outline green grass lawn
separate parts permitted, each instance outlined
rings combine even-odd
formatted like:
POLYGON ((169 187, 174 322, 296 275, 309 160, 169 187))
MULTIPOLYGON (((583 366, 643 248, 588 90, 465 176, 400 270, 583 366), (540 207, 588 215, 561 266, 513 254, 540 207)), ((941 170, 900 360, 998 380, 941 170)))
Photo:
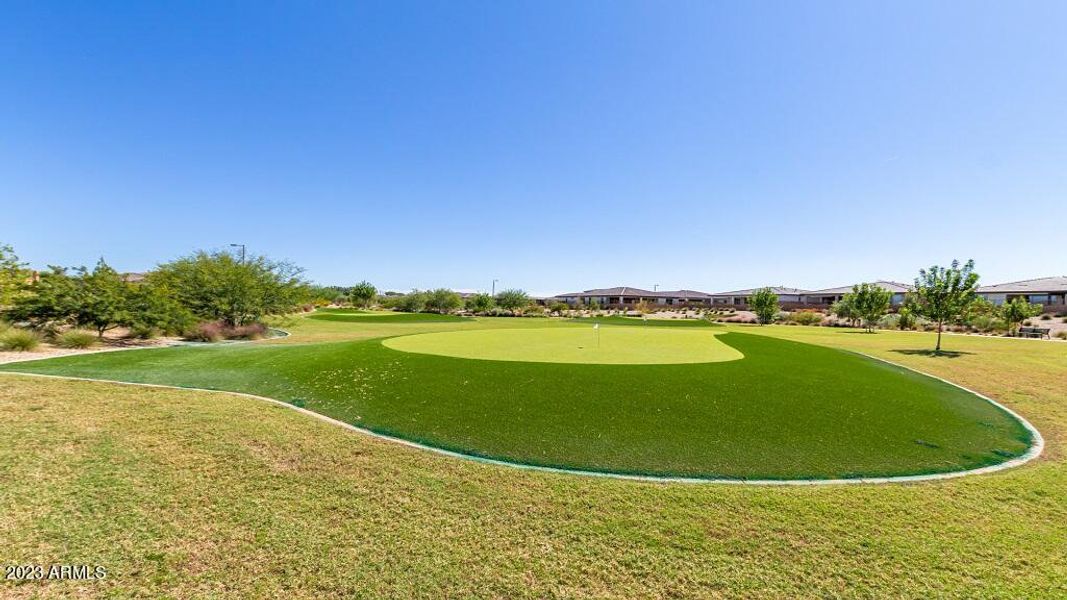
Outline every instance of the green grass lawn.
MULTIPOLYGON (((954 471, 1001 462, 1026 451, 1030 436, 1014 418, 971 394, 931 378, 838 350, 734 331, 715 337, 709 332, 604 327, 605 339, 649 340, 650 336, 708 338, 745 358, 728 362, 654 365, 604 365, 473 360, 392 350, 377 340, 336 343, 184 347, 76 356, 0 367, 7 370, 250 392, 283 400, 377 432, 472 455, 536 465, 635 474, 774 479, 885 476, 954 471)), ((451 342, 457 336, 497 339, 494 346, 506 352, 508 330, 492 329, 436 334, 451 342)), ((525 330, 548 336, 592 334, 584 326, 525 330)), ((481 342, 471 339, 469 348, 478 349, 481 342)), ((386 343, 406 343, 404 337, 386 343)))
MULTIPOLYGON (((4 563, 101 564, 109 569, 104 582, 0 582, 0 597, 248 597, 252 598, 393 597, 854 597, 1033 598, 1060 597, 1067 584, 1067 397, 1067 344, 946 336, 947 357, 931 357, 932 335, 884 332, 868 335, 820 327, 732 327, 728 329, 866 352, 950 379, 1001 400, 1031 420, 1046 436, 1046 454, 1028 465, 993 475, 908 485, 784 488, 647 484, 525 471, 448 458, 348 432, 290 411, 238 396, 0 375, 0 558, 4 563)), ((260 345, 272 347, 381 334, 366 324, 301 321, 292 325, 293 339, 260 345)), ((467 328, 471 324, 428 324, 422 329, 467 328)))
POLYGON ((383 342, 386 347, 401 351, 483 360, 602 364, 663 364, 717 362, 744 358, 740 352, 718 340, 713 332, 694 330, 665 330, 658 328, 605 327, 597 329, 591 327, 496 329, 432 333, 393 337, 383 342))

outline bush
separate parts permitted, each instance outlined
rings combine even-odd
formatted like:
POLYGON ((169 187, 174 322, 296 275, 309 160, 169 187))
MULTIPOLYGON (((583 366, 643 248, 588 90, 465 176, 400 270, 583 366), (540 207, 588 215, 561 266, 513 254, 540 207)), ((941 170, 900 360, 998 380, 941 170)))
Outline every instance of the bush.
POLYGON ((135 325, 130 327, 127 337, 135 339, 147 340, 155 337, 160 333, 157 329, 153 327, 145 325, 135 325))
POLYGON ((1006 331, 1008 327, 1007 323, 1001 319, 990 315, 980 315, 971 318, 968 322, 970 326, 981 332, 986 333, 998 331, 1006 331))
POLYGON ((85 330, 71 329, 57 335, 54 340, 55 345, 62 348, 73 349, 85 349, 94 346, 98 341, 98 337, 94 332, 85 330))
POLYGON ((1062 330, 1058 332, 1053 336, 1062 340, 1067 340, 1067 330, 1062 330))
POLYGON ((1052 315, 1048 314, 1044 314, 1040 317, 1041 319, 1042 320, 1047 321, 1052 319, 1052 315))
POLYGON ((0 336, 0 350, 15 351, 31 351, 36 349, 40 343, 40 336, 35 332, 29 330, 14 328, 10 328, 0 336))
POLYGON ((186 333, 184 337, 189 341, 210 342, 217 342, 222 340, 224 336, 224 328, 219 322, 206 322, 198 325, 192 330, 186 333))
POLYGON ((249 340, 260 339, 266 336, 268 329, 263 323, 253 323, 231 328, 224 328, 223 335, 228 339, 249 340))
POLYGON ((798 310, 788 314, 787 321, 789 322, 807 326, 818 325, 823 321, 823 314, 817 311, 805 310, 798 310))
POLYGON ((415 290, 410 293, 403 296, 399 299, 395 307, 398 311, 414 313, 420 312, 425 308, 427 300, 427 295, 423 292, 415 290))

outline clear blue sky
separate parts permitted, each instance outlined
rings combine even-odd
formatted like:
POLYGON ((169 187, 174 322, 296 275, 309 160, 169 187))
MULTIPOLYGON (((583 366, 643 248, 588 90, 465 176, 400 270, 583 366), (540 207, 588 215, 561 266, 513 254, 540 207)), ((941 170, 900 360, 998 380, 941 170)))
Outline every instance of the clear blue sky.
POLYGON ((506 2, 151 2, 5 3, 0 12, 0 236, 35 266, 90 264, 102 255, 120 270, 142 270, 191 250, 244 242, 252 251, 297 262, 317 282, 347 284, 366 278, 382 288, 436 287, 489 288, 491 280, 541 293, 623 284, 718 291, 773 283, 813 288, 881 278, 910 281, 919 267, 973 256, 986 283, 1067 273, 1067 3, 1061 2, 506 2))

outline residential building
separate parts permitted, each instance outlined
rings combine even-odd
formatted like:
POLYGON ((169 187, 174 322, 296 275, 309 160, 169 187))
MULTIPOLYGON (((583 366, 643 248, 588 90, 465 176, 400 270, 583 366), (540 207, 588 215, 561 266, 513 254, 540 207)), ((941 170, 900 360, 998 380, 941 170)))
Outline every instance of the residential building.
MULTIPOLYGON (((844 295, 852 292, 853 286, 841 286, 808 292, 805 296, 804 302, 808 304, 821 305, 830 305, 842 299, 844 295)), ((891 281, 880 280, 872 283, 878 287, 891 292, 891 306, 898 306, 903 304, 907 293, 913 291, 914 287, 910 285, 891 281)))
MULTIPOLYGON (((743 306, 748 305, 751 297, 763 287, 710 294, 712 305, 724 305, 743 306)), ((804 296, 808 291, 796 288, 780 286, 768 286, 771 291, 778 295, 779 302, 785 304, 798 304, 804 302, 804 296)))
POLYGON ((977 289, 977 294, 996 305, 1000 305, 1019 297, 1025 298, 1028 302, 1042 305, 1047 309, 1062 309, 1067 303, 1067 276, 1048 277, 984 286, 977 289))

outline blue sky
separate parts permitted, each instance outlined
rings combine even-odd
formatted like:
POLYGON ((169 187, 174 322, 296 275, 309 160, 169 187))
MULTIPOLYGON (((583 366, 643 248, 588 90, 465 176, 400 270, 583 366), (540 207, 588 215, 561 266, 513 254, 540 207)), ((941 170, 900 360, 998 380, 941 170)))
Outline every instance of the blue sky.
POLYGON ((770 284, 816 288, 881 278, 910 281, 920 267, 973 256, 986 283, 1067 273, 1067 35, 1067 3, 905 2, 483 2, 179 2, 5 3, 0 12, 0 236, 35 266, 90 264, 102 255, 120 270, 141 270, 192 250, 245 242, 251 251, 293 260, 318 282, 344 284, 367 278, 382 288, 507 286, 545 293, 621 284, 716 291, 770 284))

